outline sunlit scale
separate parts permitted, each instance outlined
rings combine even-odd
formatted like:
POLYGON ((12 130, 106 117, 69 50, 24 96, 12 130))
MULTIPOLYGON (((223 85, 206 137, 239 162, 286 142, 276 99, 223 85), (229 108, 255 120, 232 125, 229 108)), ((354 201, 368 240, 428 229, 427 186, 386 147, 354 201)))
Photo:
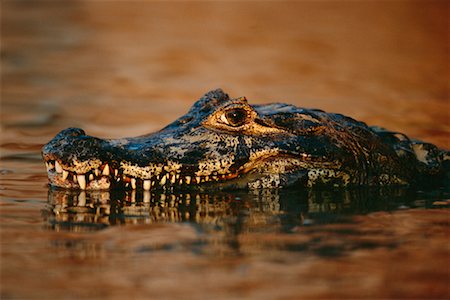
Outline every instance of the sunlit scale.
POLYGON ((161 174, 150 179, 143 179, 130 177, 121 173, 121 169, 115 169, 106 163, 99 168, 94 169, 84 174, 78 174, 65 169, 63 165, 57 161, 47 161, 45 163, 50 180, 59 183, 63 186, 70 188, 85 190, 94 189, 107 189, 111 187, 111 183, 120 184, 125 187, 133 190, 140 189, 147 191, 159 188, 167 188, 177 186, 187 186, 201 183, 212 182, 229 179, 231 177, 226 175, 202 176, 184 176, 178 173, 169 173, 161 174))

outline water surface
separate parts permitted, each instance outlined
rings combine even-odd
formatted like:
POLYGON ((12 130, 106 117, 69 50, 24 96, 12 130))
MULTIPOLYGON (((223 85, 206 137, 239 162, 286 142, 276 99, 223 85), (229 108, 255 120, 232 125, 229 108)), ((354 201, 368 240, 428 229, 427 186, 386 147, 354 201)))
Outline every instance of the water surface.
POLYGON ((447 299, 449 295, 449 192, 440 189, 424 191, 396 188, 311 191, 295 189, 204 193, 82 192, 49 189, 39 149, 59 131, 70 126, 83 127, 89 134, 109 138, 138 135, 157 130, 186 112, 194 101, 210 88, 223 87, 233 96, 246 96, 252 104, 279 101, 344 113, 373 125, 380 125, 449 148, 448 53, 448 5, 441 1, 430 1, 427 7, 412 1, 346 3, 322 2, 276 3, 209 3, 181 4, 80 1, 67 3, 52 1, 3 1, 2 6, 2 49, 0 205, 1 247, 0 286, 2 299, 120 298, 225 299, 248 298, 252 299, 409 298, 447 299))

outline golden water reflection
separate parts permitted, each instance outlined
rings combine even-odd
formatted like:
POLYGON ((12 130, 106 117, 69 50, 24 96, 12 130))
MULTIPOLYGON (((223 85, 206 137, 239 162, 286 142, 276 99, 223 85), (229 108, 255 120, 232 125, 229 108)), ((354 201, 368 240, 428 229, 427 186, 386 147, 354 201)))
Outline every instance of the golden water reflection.
POLYGON ((342 222, 354 215, 372 212, 414 207, 430 207, 432 198, 436 196, 398 188, 384 189, 324 190, 320 191, 310 190, 271 190, 204 193, 155 193, 148 191, 77 191, 49 189, 48 196, 48 207, 43 214, 50 227, 55 230, 90 231, 113 225, 169 223, 185 222, 195 224, 210 224, 220 228, 245 224, 246 230, 281 231, 288 232, 297 226, 338 222, 342 222))

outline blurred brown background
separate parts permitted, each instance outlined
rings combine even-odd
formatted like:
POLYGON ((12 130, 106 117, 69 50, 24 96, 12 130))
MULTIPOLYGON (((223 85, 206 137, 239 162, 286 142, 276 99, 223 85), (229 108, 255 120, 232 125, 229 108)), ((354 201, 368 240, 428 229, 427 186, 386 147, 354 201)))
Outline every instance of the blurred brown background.
MULTIPOLYGON (((210 89, 221 87, 232 96, 246 96, 251 103, 286 102, 347 114, 371 124, 390 128, 449 148, 449 68, 448 1, 373 1, 219 2, 82 1, 2 1, 2 92, 2 124, 4 128, 30 132, 44 142, 58 131, 68 126, 81 126, 91 134, 112 137, 141 134, 156 130, 186 112, 194 101, 210 89)), ((4 134, 12 138, 18 131, 8 131, 4 134)))

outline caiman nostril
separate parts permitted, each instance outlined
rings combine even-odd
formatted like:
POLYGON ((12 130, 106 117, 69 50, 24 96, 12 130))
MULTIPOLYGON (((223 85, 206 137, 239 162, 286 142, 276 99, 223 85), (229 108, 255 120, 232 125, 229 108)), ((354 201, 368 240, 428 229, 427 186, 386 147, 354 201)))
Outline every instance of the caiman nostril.
POLYGON ((98 158, 96 154, 99 148, 101 148, 102 140, 86 135, 85 131, 79 128, 67 128, 58 133, 48 144, 44 145, 42 152, 45 158, 49 159, 58 160, 67 164, 74 159, 82 160, 86 160, 94 158, 98 158))
POLYGON ((56 136, 61 138, 63 137, 67 137, 71 136, 75 137, 83 135, 85 135, 85 131, 83 129, 77 128, 68 128, 63 130, 56 136))

